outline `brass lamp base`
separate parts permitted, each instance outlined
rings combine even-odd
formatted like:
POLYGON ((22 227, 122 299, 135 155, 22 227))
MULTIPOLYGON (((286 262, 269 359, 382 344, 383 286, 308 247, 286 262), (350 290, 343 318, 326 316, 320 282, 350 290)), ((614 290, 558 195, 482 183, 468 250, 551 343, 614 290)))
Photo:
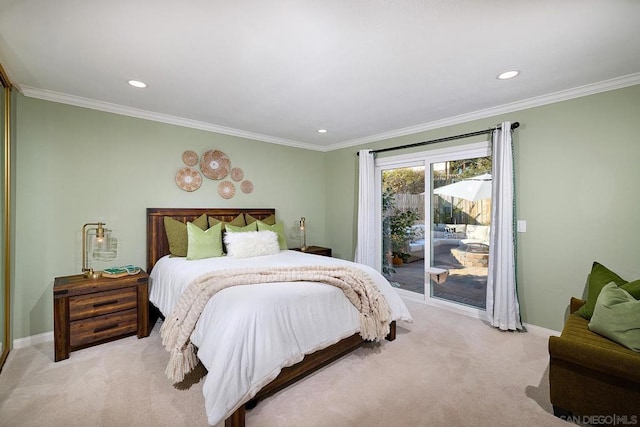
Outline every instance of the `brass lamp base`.
POLYGON ((87 278, 93 279, 97 279, 101 277, 102 276, 102 272, 100 271, 95 271, 91 268, 89 269, 84 271, 84 276, 87 278))

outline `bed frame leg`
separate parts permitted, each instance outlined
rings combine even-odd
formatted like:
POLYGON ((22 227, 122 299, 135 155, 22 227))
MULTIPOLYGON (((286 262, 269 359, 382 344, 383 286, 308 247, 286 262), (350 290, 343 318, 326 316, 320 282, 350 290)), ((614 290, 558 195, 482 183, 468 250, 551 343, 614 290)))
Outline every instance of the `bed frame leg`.
POLYGON ((243 405, 235 411, 230 417, 225 420, 225 427, 245 427, 245 406, 243 405))
POLYGON ((392 321, 390 324, 390 331, 388 335, 384 338, 388 341, 394 341, 396 338, 396 321, 392 321))

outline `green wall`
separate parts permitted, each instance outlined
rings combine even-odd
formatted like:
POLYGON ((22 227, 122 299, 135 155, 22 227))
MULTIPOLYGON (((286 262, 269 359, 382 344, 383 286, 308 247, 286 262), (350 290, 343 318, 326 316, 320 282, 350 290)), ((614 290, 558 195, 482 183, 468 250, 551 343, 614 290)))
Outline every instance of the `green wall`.
MULTIPOLYGON (((416 134, 325 153, 270 144, 17 96, 16 127, 16 236, 13 301, 13 338, 21 338, 53 330, 52 287, 55 276, 74 274, 80 270, 80 230, 83 223, 103 220, 120 240, 120 257, 114 264, 145 264, 145 211, 146 207, 276 207, 279 219, 286 223, 291 247, 299 244, 295 226, 302 215, 308 219, 308 244, 330 246, 339 258, 353 259, 357 197, 357 149, 380 148, 433 139, 488 128, 504 120, 521 122, 521 127, 514 133, 518 218, 527 220, 528 231, 518 235, 518 277, 522 319, 527 323, 560 331, 570 296, 582 296, 592 261, 598 260, 628 279, 640 279, 640 219, 640 201, 636 187, 640 180, 640 119, 640 85, 626 88, 416 134), (189 148, 199 153, 212 148, 222 149, 256 186, 250 196, 239 192, 229 201, 217 196, 216 182, 205 179, 202 188, 189 194, 175 185, 174 174, 182 166, 181 153, 189 148)), ((439 144, 432 148, 479 141, 475 139, 439 144)), ((412 149, 384 154, 402 154, 421 149, 412 149)))
POLYGON ((307 217, 307 244, 325 245, 325 174, 324 153, 255 141, 170 125, 30 98, 17 96, 16 202, 16 238, 13 301, 13 338, 21 338, 53 330, 52 288, 54 277, 79 273, 81 266, 80 234, 83 223, 103 220, 119 240, 120 248, 119 259, 109 265, 135 264, 144 267, 146 263, 146 232, 145 211, 147 207, 275 207, 278 220, 285 223, 290 247, 299 246, 300 242, 296 227, 300 217, 307 217), (244 169, 245 178, 254 181, 254 192, 248 195, 237 189, 235 197, 226 201, 217 194, 217 182, 205 178, 200 190, 189 193, 177 188, 175 174, 183 165, 180 155, 188 149, 201 153, 212 148, 223 150, 231 159, 232 165, 244 169))
MULTIPOLYGON (((524 322, 558 331, 562 329, 570 296, 584 296, 587 276, 594 260, 598 260, 628 280, 640 279, 640 193, 637 187, 640 183, 640 85, 584 97, 422 133, 334 151, 327 153, 326 164, 331 167, 327 174, 327 224, 327 239, 340 257, 351 258, 354 252, 357 185, 357 150, 364 148, 374 149, 424 141, 489 128, 505 120, 520 122, 521 126, 514 134, 517 202, 517 217, 527 221, 527 232, 518 234, 518 285, 522 317, 524 322)), ((437 144, 421 148, 384 153, 379 156, 390 156, 478 141, 477 137, 465 141, 437 144)))

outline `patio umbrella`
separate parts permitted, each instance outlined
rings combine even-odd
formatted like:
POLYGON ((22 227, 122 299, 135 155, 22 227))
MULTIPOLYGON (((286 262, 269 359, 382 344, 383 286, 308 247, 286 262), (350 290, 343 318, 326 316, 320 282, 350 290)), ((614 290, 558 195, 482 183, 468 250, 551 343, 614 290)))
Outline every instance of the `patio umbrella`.
POLYGON ((470 178, 451 184, 434 189, 433 193, 443 196, 447 196, 459 198, 471 201, 477 201, 491 198, 491 174, 484 174, 470 178))

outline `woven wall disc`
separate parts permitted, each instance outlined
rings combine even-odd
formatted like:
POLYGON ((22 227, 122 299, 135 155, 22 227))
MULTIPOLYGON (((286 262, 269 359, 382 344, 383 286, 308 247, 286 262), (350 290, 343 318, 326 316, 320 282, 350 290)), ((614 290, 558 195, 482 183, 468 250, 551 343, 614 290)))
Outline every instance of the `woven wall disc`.
POLYGON ((195 152, 191 150, 186 150, 182 155, 182 159, 184 163, 188 166, 194 166, 198 164, 199 158, 198 154, 195 152))
POLYGON ((241 191, 246 194, 248 194, 252 192, 253 190, 253 185, 251 181, 247 180, 246 180, 241 183, 241 191))
POLYGON ((207 150, 202 156, 200 160, 200 168, 203 174, 207 177, 214 180, 219 180, 224 178, 228 175, 231 168, 231 162, 228 156, 224 153, 218 150, 207 150))
POLYGON ((222 181, 218 186, 218 193, 221 197, 225 199, 229 199, 233 197, 234 196, 236 191, 235 186, 232 182, 228 181, 222 181))
POLYGON ((201 186, 202 182, 202 176, 198 171, 194 170, 189 167, 186 167, 179 169, 175 176, 175 180, 178 187, 185 191, 190 192, 197 190, 201 186))
POLYGON ((241 181, 243 179, 244 175, 244 173, 242 169, 237 167, 235 167, 231 169, 230 175, 233 180, 237 182, 241 181))

